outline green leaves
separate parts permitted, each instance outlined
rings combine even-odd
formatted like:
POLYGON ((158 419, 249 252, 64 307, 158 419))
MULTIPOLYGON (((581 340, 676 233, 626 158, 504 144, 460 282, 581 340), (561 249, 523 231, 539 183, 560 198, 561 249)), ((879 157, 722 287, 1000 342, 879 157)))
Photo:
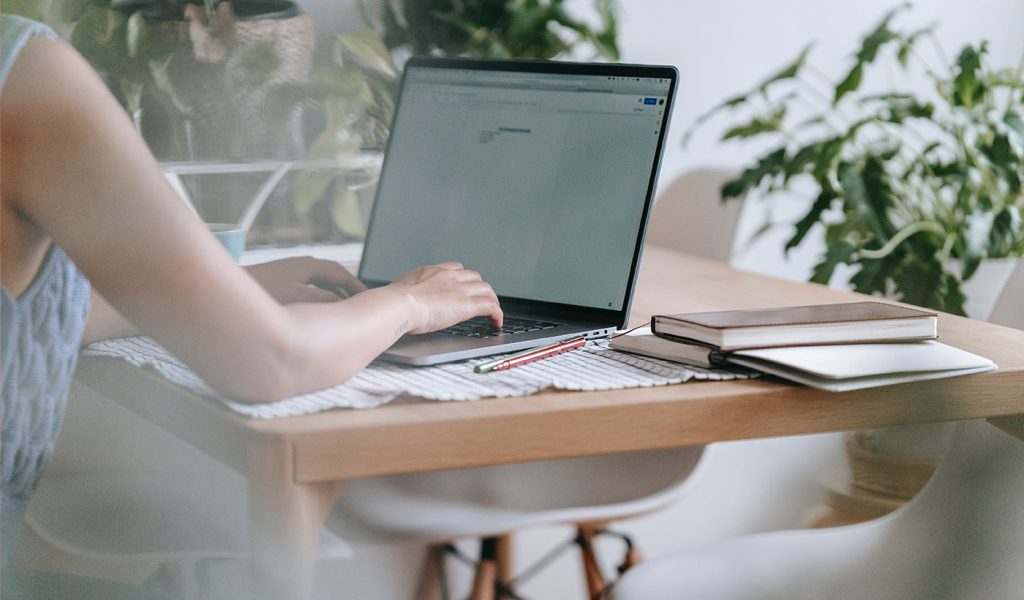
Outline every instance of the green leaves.
POLYGON ((192 115, 194 108, 194 103, 189 89, 178 82, 170 73, 170 64, 174 57, 170 56, 161 61, 153 60, 149 62, 149 68, 156 87, 164 93, 179 113, 188 117, 192 115))
POLYGON ((953 100, 955 104, 967 107, 972 107, 979 101, 986 91, 984 83, 981 78, 981 56, 987 52, 987 45, 983 42, 977 50, 971 46, 964 47, 956 61, 956 73, 952 83, 953 100))
POLYGON ((620 53, 617 42, 618 34, 618 29, 615 4, 615 0, 596 0, 595 7, 601 21, 601 29, 593 33, 589 40, 594 46, 598 55, 614 62, 620 60, 620 53))
POLYGON ((139 57, 147 35, 147 27, 141 11, 137 11, 128 18, 126 25, 126 45, 128 57, 134 59, 139 57))
MULTIPOLYGON (((394 105, 398 72, 380 36, 371 29, 336 36, 332 64, 315 68, 308 84, 285 86, 279 90, 276 100, 279 110, 288 110, 289 106, 308 101, 316 102, 323 114, 326 125, 306 152, 309 159, 342 159, 355 156, 365 147, 382 145, 387 137, 394 105)), ((327 198, 332 220, 339 230, 350 238, 363 238, 365 231, 357 193, 346 179, 352 175, 347 168, 341 166, 300 173, 290 191, 292 204, 299 215, 304 216, 318 203, 327 198)))
MULTIPOLYGON (((837 197, 832 190, 822 190, 809 211, 796 223, 794 235, 788 240, 784 248, 787 253, 792 249, 800 245, 810 230, 821 218, 823 213, 830 208, 837 197)), ((848 260, 851 254, 843 253, 843 261, 848 260)), ((838 259, 834 255, 833 259, 838 259)))
POLYGON ((965 298, 960 288, 960 281, 953 275, 945 271, 943 264, 933 258, 912 257, 896 264, 890 277, 900 282, 900 300, 910 303, 956 314, 964 314, 964 306, 965 298))
MULTIPOLYGON (((805 66, 808 55, 813 45, 809 43, 798 55, 795 59, 779 70, 759 83, 755 88, 747 92, 731 97, 700 116, 686 132, 683 138, 684 148, 695 130, 723 110, 736 108, 748 104, 756 104, 751 100, 756 96, 764 100, 769 100, 769 93, 776 85, 798 79, 801 69, 805 66)), ((773 103, 768 113, 760 117, 756 117, 745 125, 737 126, 727 131, 723 139, 752 137, 760 134, 780 131, 788 109, 785 102, 796 97, 789 93, 773 103)))
POLYGON ((1024 116, 1018 113, 1009 112, 1004 116, 1004 121, 1008 128, 1014 131, 1022 141, 1018 141, 1018 145, 1024 145, 1024 116))
POLYGON ((363 216, 356 191, 344 185, 339 180, 331 205, 331 212, 332 220, 339 229, 350 238, 363 239, 366 235, 366 227, 363 221, 363 216))
POLYGON ((866 65, 873 63, 884 46, 893 43, 899 44, 900 63, 904 64, 917 38, 926 31, 920 31, 910 35, 903 35, 891 29, 890 24, 897 15, 910 7, 910 3, 904 3, 886 13, 877 26, 863 38, 860 48, 855 56, 855 63, 847 74, 836 87, 833 96, 833 105, 838 104, 843 97, 858 90, 861 84, 866 65))
POLYGON ((391 58, 390 53, 380 36, 372 29, 364 30, 338 36, 338 42, 341 48, 342 56, 351 57, 362 69, 371 71, 392 79, 398 77, 398 72, 391 58))
POLYGON ((71 39, 72 45, 87 58, 92 66, 102 74, 115 72, 127 56, 124 31, 125 17, 119 13, 94 4, 86 10, 74 28, 71 39))
POLYGON ((846 264, 851 263, 857 249, 851 244, 845 242, 841 242, 830 246, 827 250, 824 259, 813 267, 811 279, 812 282, 828 285, 836 268, 841 264, 846 264))
POLYGON ((763 96, 767 94, 767 90, 776 83, 796 78, 801 70, 804 66, 813 44, 808 44, 797 56, 793 61, 760 83, 757 87, 758 90, 763 96))
POLYGON ((878 107, 876 114, 878 119, 886 122, 899 124, 909 119, 931 119, 935 112, 935 104, 929 101, 920 100, 908 94, 902 93, 889 93, 867 96, 861 99, 864 104, 878 107))
POLYGON ((736 138, 750 138, 761 134, 780 131, 787 111, 787 107, 780 106, 767 115, 760 117, 756 117, 746 124, 737 126, 730 129, 722 136, 723 141, 736 138))
POLYGON ((381 19, 385 28, 384 40, 388 48, 409 47, 414 53, 493 58, 553 59, 580 48, 591 50, 595 56, 609 60, 618 60, 616 5, 613 0, 594 0, 594 10, 599 20, 597 28, 572 16, 561 0, 395 0, 383 3, 381 19))
POLYGON ((833 104, 838 104, 841 99, 846 95, 859 89, 863 77, 864 63, 858 62, 841 82, 836 86, 834 94, 833 104))
POLYGON ((900 12, 909 8, 910 4, 904 4, 887 13, 873 31, 868 34, 862 41, 862 45, 856 56, 857 64, 861 65, 873 62, 876 59, 881 48, 885 45, 900 38, 896 33, 891 30, 889 26, 894 17, 900 12))
POLYGON ((779 148, 759 159, 755 165, 745 170, 738 178, 725 183, 722 189, 722 198, 724 199, 740 197, 765 180, 783 174, 786 161, 786 148, 779 148))
POLYGON ((781 191, 813 194, 809 208, 794 224, 785 251, 804 245, 809 237, 823 233, 827 249, 813 270, 812 281, 828 283, 843 264, 853 269, 850 283, 857 291, 889 297, 956 313, 963 313, 962 281, 972 278, 985 258, 1024 255, 1024 66, 995 70, 986 66, 987 43, 967 45, 945 70, 935 70, 914 45, 933 30, 930 26, 907 33, 892 25, 905 4, 889 12, 863 39, 852 64, 832 88, 821 91, 799 75, 807 66, 807 48, 782 69, 770 75, 746 93, 733 96, 695 122, 697 127, 724 109, 743 109, 755 115, 724 129, 722 140, 771 140, 771 148, 722 188, 723 199, 740 197, 756 188, 769 198, 781 191), (865 95, 860 89, 870 67, 889 56, 907 69, 921 68, 941 92, 938 99, 899 92, 865 95), (788 126, 786 117, 799 114, 798 126, 788 126), (821 107, 808 115, 806 107, 821 107))
POLYGON ((934 24, 918 30, 899 40, 899 48, 897 52, 897 59, 899 64, 905 68, 908 66, 909 58, 914 49, 914 45, 919 38, 925 35, 932 35, 934 28, 934 24))

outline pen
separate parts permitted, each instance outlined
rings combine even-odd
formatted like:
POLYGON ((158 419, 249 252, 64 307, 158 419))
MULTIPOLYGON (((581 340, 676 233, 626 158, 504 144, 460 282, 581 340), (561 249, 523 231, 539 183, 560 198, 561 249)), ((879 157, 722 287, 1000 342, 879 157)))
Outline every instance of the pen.
POLYGON ((486 373, 491 371, 504 370, 570 351, 583 346, 586 342, 586 337, 578 337, 572 339, 528 350, 511 356, 477 365, 473 370, 478 373, 486 373))

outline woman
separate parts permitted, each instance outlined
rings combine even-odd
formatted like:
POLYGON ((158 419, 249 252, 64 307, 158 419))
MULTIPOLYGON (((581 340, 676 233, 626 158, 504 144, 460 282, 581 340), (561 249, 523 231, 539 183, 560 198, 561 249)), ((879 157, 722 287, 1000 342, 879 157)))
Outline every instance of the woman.
POLYGON ((478 274, 455 262, 418 268, 385 287, 366 290, 338 264, 306 258, 271 263, 246 270, 240 268, 168 185, 154 159, 116 101, 85 61, 42 25, 16 17, 0 16, 3 55, 0 67, 0 253, 2 288, 3 457, 3 562, 6 566, 24 506, 52 451, 79 345, 139 330, 155 338, 223 394, 244 402, 268 402, 341 383, 357 372, 404 334, 434 331, 480 314, 501 325, 502 313, 493 290, 478 274), (340 288, 352 297, 342 301, 327 289, 340 288))

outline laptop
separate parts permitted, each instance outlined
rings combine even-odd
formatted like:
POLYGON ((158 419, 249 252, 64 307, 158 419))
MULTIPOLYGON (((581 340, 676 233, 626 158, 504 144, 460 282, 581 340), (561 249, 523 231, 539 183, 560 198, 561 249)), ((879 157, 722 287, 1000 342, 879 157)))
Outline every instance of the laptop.
POLYGON ((582 336, 589 338, 606 337, 626 326, 677 81, 675 67, 558 62, 506 61, 414 57, 405 68, 358 275, 369 287, 385 285, 416 266, 456 260, 481 273, 497 294, 505 314, 505 326, 498 331, 482 316, 435 333, 405 336, 382 355, 383 359, 411 365, 429 365, 519 350, 582 336))

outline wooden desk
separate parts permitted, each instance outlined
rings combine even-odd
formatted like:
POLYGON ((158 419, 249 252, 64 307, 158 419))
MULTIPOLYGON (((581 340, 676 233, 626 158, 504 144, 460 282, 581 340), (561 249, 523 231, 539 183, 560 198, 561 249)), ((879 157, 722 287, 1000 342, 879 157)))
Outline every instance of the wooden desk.
MULTIPOLYGON (((252 421, 182 390, 149 373, 112 359, 83 358, 77 376, 79 380, 248 476, 253 553, 261 588, 273 599, 296 599, 307 589, 318 531, 342 481, 349 478, 701 444, 722 441, 937 421, 1002 417, 1024 413, 1024 332, 948 315, 941 315, 939 325, 943 341, 993 359, 1000 369, 992 373, 844 393, 830 393, 771 380, 690 383, 666 387, 599 392, 548 392, 525 397, 458 403, 398 403, 367 411, 337 411, 288 419, 252 421)), ((642 266, 632 320, 638 324, 656 313, 854 301, 860 296, 735 270, 719 263, 649 247, 642 266)), ((998 422, 1010 431, 1024 432, 1021 416, 998 422)))

